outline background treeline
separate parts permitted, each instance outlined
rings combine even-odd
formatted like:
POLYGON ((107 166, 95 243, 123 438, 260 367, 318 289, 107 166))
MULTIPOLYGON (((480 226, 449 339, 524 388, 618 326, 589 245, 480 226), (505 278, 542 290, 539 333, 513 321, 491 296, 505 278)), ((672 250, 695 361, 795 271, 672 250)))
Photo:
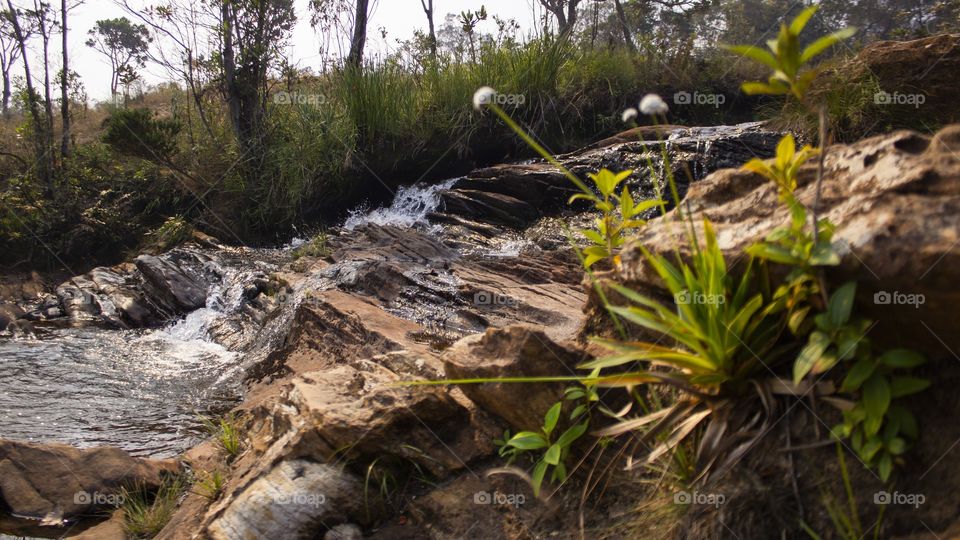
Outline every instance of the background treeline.
MULTIPOLYGON (((525 151, 492 117, 479 115, 470 107, 474 89, 488 84, 510 99, 504 106, 552 151, 565 151, 620 131, 619 113, 648 91, 723 94, 725 103, 673 106, 672 122, 704 124, 749 120, 779 107, 740 95, 738 82, 760 74, 717 46, 721 43, 760 43, 805 5, 785 0, 540 0, 539 23, 529 30, 480 6, 454 14, 437 13, 432 0, 402 0, 423 13, 423 29, 385 54, 366 52, 368 17, 377 0, 311 0, 307 13, 297 13, 292 0, 177 0, 146 10, 127 5, 126 16, 99 21, 93 29, 70 27, 70 2, 21 4, 8 0, 0 18, 0 68, 3 78, 3 136, 0 140, 0 238, 5 266, 32 268, 72 261, 110 262, 175 228, 197 226, 229 242, 275 241, 297 226, 335 221, 354 203, 384 201, 398 184, 451 177, 478 165, 526 156, 525 151), (100 54, 112 67, 110 103, 90 106, 82 80, 70 70, 70 54, 100 54), (322 38, 321 59, 309 67, 285 55, 297 17, 307 18, 322 38), (138 74, 147 63, 168 73, 169 83, 147 87, 138 74), (68 51, 65 36, 74 31, 89 34, 86 51, 68 51)), ((853 48, 834 51, 841 57, 874 40, 923 36, 960 28, 960 0, 925 2, 902 0, 827 1, 814 24, 830 29, 852 24, 862 29, 853 48)))

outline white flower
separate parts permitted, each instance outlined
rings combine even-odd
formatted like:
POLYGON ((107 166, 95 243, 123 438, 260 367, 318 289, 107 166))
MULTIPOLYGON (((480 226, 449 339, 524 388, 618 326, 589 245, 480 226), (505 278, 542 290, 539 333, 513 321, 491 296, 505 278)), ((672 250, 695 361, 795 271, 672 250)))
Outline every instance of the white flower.
POLYGON ((478 89, 473 96, 473 105, 476 110, 481 110, 484 106, 494 102, 493 98, 496 94, 496 90, 488 86, 485 86, 478 89))
POLYGON ((668 106, 660 96, 656 94, 647 94, 642 99, 640 103, 640 111, 645 115, 650 116, 667 113, 669 109, 668 106))
POLYGON ((638 110, 632 107, 623 111, 622 116, 622 122, 627 123, 637 118, 638 114, 638 110))

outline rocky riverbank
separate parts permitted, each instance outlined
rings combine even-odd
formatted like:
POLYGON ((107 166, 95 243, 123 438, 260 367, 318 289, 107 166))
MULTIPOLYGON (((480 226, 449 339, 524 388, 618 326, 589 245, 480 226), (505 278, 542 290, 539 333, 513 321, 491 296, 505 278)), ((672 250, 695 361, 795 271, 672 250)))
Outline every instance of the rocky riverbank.
MULTIPOLYGON (((662 502, 656 470, 621 471, 628 442, 581 441, 569 480, 536 496, 528 488, 529 462, 505 468, 495 439, 539 426, 547 408, 562 396, 564 385, 405 385, 401 382, 462 378, 566 375, 598 352, 584 338, 611 333, 611 325, 587 282, 565 228, 593 219, 584 208, 566 205, 572 189, 559 171, 541 161, 484 168, 439 186, 407 188, 389 208, 355 214, 344 226, 299 246, 261 251, 229 247, 202 235, 161 255, 142 255, 129 264, 91 270, 48 291, 24 292, 0 310, 9 340, 49 339, 65 328, 110 328, 117 332, 169 326, 171 320, 193 320, 205 340, 237 355, 245 395, 231 416, 241 444, 234 452, 216 438, 200 443, 174 461, 134 458, 117 449, 74 450, 68 447, 0 441, 0 507, 51 526, 50 536, 78 533, 77 520, 108 510, 121 485, 139 482, 154 490, 164 476, 182 474, 200 480, 221 476, 216 489, 187 489, 158 538, 572 538, 662 536, 766 538, 803 535, 799 519, 817 531, 832 530, 823 494, 839 476, 827 432, 840 413, 810 410, 805 400, 785 395, 778 404, 785 414, 732 473, 703 487, 703 493, 722 494, 724 504, 698 503, 679 513, 676 495, 662 502), (76 485, 55 483, 67 470, 76 472, 76 485), (78 500, 79 491, 103 496, 78 500)), ((951 455, 960 434, 951 420, 960 410, 953 386, 960 332, 950 310, 956 295, 954 274, 960 227, 960 126, 950 126, 931 136, 901 131, 830 149, 825 165, 822 211, 837 227, 842 263, 826 277, 831 281, 859 280, 857 307, 881 322, 870 337, 886 345, 922 349, 932 360, 926 374, 934 388, 913 399, 921 417, 922 440, 903 463, 899 491, 924 494, 930 504, 910 506, 854 502, 864 519, 882 519, 881 536, 911 538, 927 530, 943 537, 954 535, 959 483, 951 455), (923 303, 886 302, 884 294, 924 297, 923 303)), ((736 127, 639 129, 558 158, 579 175, 603 168, 636 170, 629 183, 636 198, 649 198, 663 177, 658 141, 665 137, 677 177, 695 180, 679 187, 690 210, 709 217, 730 260, 787 219, 773 187, 756 175, 732 168, 755 156, 771 156, 780 134, 751 123, 736 127)), ((665 220, 654 219, 624 251, 622 274, 598 273, 654 295, 665 294, 635 246, 663 252, 673 248, 673 232, 665 220)), ((82 524, 84 538, 124 537, 119 511, 109 521, 82 524)), ((849 473, 857 493, 879 493, 888 488, 863 468, 849 473)), ((811 205, 816 168, 802 169, 798 197, 811 205)), ((614 396, 602 397, 611 411, 626 410, 614 396)))

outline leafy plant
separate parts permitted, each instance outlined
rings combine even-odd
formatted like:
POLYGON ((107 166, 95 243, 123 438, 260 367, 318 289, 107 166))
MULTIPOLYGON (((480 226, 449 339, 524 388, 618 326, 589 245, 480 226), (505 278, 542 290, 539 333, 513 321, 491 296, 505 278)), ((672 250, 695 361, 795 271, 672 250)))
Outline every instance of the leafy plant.
POLYGON ((846 28, 819 38, 805 48, 800 47, 800 34, 817 11, 819 6, 810 6, 802 11, 789 25, 782 22, 778 37, 767 42, 768 50, 755 46, 726 46, 729 50, 758 62, 772 69, 773 73, 766 82, 746 82, 741 86, 746 94, 791 95, 801 102, 805 101, 809 86, 816 76, 818 71, 810 68, 805 69, 805 65, 835 44, 856 34, 856 28, 846 28))
MULTIPOLYGON (((567 476, 565 461, 570 450, 571 445, 585 433, 589 425, 589 418, 571 426, 554 440, 554 433, 562 413, 563 402, 558 402, 549 409, 545 416, 543 425, 539 431, 522 431, 504 441, 500 452, 502 456, 514 458, 518 453, 539 450, 544 450, 541 458, 537 461, 532 474, 532 484, 535 495, 539 495, 540 489, 546 475, 552 468, 551 481, 558 482, 564 482, 567 476)), ((583 410, 573 420, 582 416, 587 411, 583 410)))
POLYGON ((807 145, 797 152, 794 137, 789 134, 780 139, 776 151, 776 157, 771 160, 763 160, 759 158, 754 158, 744 165, 743 169, 751 171, 761 175, 773 182, 779 189, 780 200, 786 202, 793 199, 793 193, 797 187, 797 175, 801 166, 808 160, 817 155, 819 151, 807 145))
POLYGON ((618 196, 618 187, 633 173, 630 170, 614 173, 605 168, 597 173, 588 174, 600 196, 591 191, 575 194, 570 198, 570 202, 580 199, 591 201, 601 215, 596 220, 596 230, 585 229, 578 231, 591 241, 593 245, 583 250, 585 268, 589 269, 595 263, 604 259, 613 259, 615 266, 619 266, 618 250, 624 243, 626 233, 631 229, 642 227, 647 222, 637 217, 642 213, 661 204, 659 200, 648 200, 636 203, 630 193, 628 186, 623 185, 618 196))

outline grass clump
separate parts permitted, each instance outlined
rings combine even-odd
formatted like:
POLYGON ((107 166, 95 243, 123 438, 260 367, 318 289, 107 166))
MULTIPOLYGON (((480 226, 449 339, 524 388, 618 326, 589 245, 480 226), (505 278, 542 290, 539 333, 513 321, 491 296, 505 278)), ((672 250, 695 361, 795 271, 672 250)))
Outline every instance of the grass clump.
POLYGON ((181 496, 186 488, 186 484, 182 476, 173 476, 165 479, 155 493, 150 492, 142 486, 136 486, 131 489, 124 488, 121 492, 123 502, 121 506, 124 517, 124 530, 131 536, 135 538, 153 538, 164 528, 171 518, 177 507, 181 496))
POLYGON ((322 230, 308 241, 302 245, 294 249, 293 254, 294 261, 304 257, 323 258, 329 257, 332 253, 332 249, 329 244, 329 236, 325 230, 322 230))
POLYGON ((221 450, 226 453, 228 459, 232 459, 239 455, 243 448, 243 443, 238 420, 233 414, 229 414, 219 419, 203 418, 203 422, 207 430, 211 435, 221 450))
POLYGON ((212 471, 200 471, 194 479, 194 492, 202 496, 211 501, 216 500, 223 491, 226 484, 226 476, 217 468, 212 471))

